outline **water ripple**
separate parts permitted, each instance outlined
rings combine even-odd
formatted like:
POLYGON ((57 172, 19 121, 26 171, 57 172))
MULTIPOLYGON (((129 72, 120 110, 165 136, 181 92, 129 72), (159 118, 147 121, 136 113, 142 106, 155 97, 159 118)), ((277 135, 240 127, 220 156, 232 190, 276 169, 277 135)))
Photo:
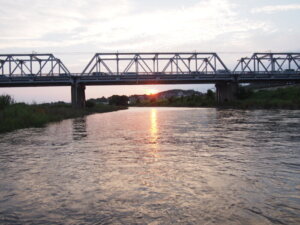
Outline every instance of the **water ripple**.
POLYGON ((126 111, 92 115, 84 118, 69 120, 51 124, 44 128, 31 128, 0 135, 0 224, 7 224, 226 224, 300 224, 300 138, 298 134, 300 129, 300 111, 276 110, 272 111, 258 110, 253 111, 179 108, 133 108, 126 111))

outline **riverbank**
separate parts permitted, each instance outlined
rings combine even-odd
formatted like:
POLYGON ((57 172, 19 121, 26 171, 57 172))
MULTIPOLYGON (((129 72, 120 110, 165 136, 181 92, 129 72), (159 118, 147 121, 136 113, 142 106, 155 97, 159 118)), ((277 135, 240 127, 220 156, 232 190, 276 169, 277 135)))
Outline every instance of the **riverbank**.
POLYGON ((175 96, 167 98, 160 98, 155 94, 149 96, 147 100, 142 101, 138 101, 133 104, 131 104, 131 106, 138 107, 206 107, 204 108, 211 107, 215 107, 217 106, 217 102, 215 100, 215 94, 210 90, 205 94, 197 95, 195 94, 188 96, 175 97, 175 96))
POLYGON ((84 109, 76 109, 72 108, 70 104, 63 103, 43 104, 36 104, 30 105, 22 103, 12 103, 0 109, 0 133, 12 131, 17 129, 33 127, 42 127, 51 122, 57 122, 66 119, 80 117, 95 113, 102 113, 115 111, 120 110, 127 109, 127 107, 122 106, 118 106, 106 105, 98 104, 88 108, 84 109))
POLYGON ((290 87, 284 87, 272 89, 258 90, 254 91, 254 90, 241 89, 237 96, 237 101, 227 102, 221 105, 223 107, 227 107, 241 109, 289 109, 293 110, 300 109, 300 86, 292 86, 290 87))
POLYGON ((174 98, 174 97, 167 99, 156 99, 154 95, 152 99, 134 104, 130 105, 136 107, 206 107, 223 108, 246 109, 300 109, 300 86, 293 86, 289 87, 280 88, 269 90, 258 90, 246 89, 241 87, 236 94, 236 100, 232 101, 228 101, 221 104, 217 103, 215 99, 215 94, 210 91, 200 96, 195 95, 195 96, 178 97, 174 98))

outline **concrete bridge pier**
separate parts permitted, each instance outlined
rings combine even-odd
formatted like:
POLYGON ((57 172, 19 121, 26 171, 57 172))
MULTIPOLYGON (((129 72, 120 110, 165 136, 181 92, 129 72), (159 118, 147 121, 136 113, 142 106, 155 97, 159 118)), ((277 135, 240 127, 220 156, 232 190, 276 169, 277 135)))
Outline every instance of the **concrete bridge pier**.
POLYGON ((216 90, 216 98, 218 103, 222 103, 235 100, 236 99, 236 95, 238 88, 238 83, 234 82, 219 82, 215 84, 216 90))
POLYGON ((81 84, 77 84, 76 81, 71 87, 71 97, 72 107, 80 109, 81 108, 85 108, 85 85, 81 84))

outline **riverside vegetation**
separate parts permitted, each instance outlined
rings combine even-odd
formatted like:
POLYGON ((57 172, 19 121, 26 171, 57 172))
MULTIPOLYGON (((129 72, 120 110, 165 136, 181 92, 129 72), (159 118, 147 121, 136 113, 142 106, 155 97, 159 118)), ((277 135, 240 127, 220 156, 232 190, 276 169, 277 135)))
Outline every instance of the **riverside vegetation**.
POLYGON ((222 105, 234 108, 245 109, 300 109, 300 86, 291 86, 289 87, 283 87, 270 90, 262 90, 254 91, 251 89, 239 88, 237 95, 237 100, 232 102, 227 102, 222 105))
POLYGON ((98 113, 109 112, 124 109, 128 108, 124 106, 109 105, 99 104, 94 104, 93 102, 87 101, 86 108, 84 109, 75 109, 69 104, 63 102, 43 104, 34 104, 16 103, 11 96, 7 95, 2 95, 0 98, 0 133, 12 131, 18 129, 30 127, 41 127, 50 122, 55 122, 71 118, 80 117, 94 113, 98 113))
POLYGON ((150 96, 148 100, 136 102, 133 106, 151 106, 172 107, 214 107, 217 105, 215 99, 215 94, 212 90, 208 90, 206 94, 200 95, 196 95, 177 97, 172 97, 165 99, 157 99, 155 94, 150 96))
POLYGON ((227 108, 250 109, 300 109, 300 86, 292 86, 290 87, 280 88, 272 90, 261 90, 255 91, 252 89, 248 89, 244 87, 240 87, 237 92, 235 101, 230 101, 219 104, 217 103, 214 91, 208 90, 206 94, 200 95, 194 95, 182 97, 173 97, 166 99, 156 99, 154 94, 149 100, 135 103, 131 106, 153 106, 176 107, 214 107, 227 108))

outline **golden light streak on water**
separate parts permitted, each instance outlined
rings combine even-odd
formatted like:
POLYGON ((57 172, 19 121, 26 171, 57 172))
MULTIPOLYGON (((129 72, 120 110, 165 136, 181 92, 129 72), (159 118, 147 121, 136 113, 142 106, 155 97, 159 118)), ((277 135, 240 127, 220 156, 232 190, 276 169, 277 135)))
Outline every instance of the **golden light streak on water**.
POLYGON ((158 133, 157 116, 157 110, 156 108, 152 108, 151 110, 150 123, 151 121, 150 134, 151 151, 151 155, 155 158, 159 158, 159 154, 158 152, 159 148, 158 139, 159 138, 158 133))

